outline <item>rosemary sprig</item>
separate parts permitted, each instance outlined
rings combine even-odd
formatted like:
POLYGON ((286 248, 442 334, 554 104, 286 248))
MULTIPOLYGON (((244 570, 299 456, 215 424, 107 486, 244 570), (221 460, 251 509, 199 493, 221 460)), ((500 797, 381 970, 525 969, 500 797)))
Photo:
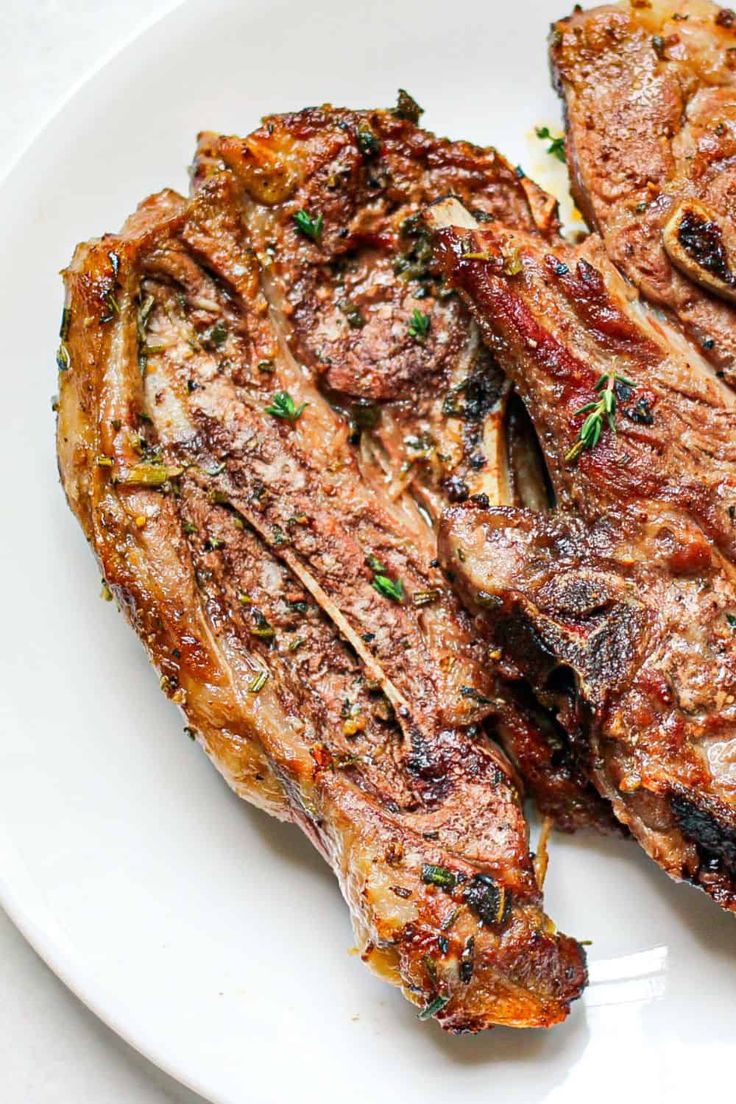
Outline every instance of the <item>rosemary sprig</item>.
POLYGON ((594 389, 600 395, 597 400, 589 402, 574 413, 577 415, 588 414, 580 428, 577 440, 565 457, 566 462, 574 462, 585 449, 592 450, 597 446, 601 437, 605 420, 607 421, 610 431, 615 434, 617 430, 615 418, 618 398, 616 390, 617 383, 627 387, 635 387, 631 381, 615 372, 605 372, 599 379, 594 389))

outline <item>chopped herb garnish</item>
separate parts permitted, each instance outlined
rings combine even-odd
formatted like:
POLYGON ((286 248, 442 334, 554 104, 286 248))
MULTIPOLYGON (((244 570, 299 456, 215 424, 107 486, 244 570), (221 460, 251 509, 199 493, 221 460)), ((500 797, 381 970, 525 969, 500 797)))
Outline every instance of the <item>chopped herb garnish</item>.
POLYGON ((104 297, 104 302, 107 308, 107 312, 100 318, 101 323, 107 323, 120 314, 120 306, 113 292, 108 292, 104 297))
POLYGON ((393 114, 397 117, 411 122, 417 124, 424 110, 410 94, 404 88, 399 88, 396 107, 393 110, 393 114))
POLYGON ((224 321, 218 320, 214 325, 202 334, 200 339, 203 346, 208 349, 220 349, 224 344, 227 338, 228 332, 228 327, 224 321))
POLYGON ((59 345, 56 355, 56 362, 58 370, 61 372, 67 371, 71 365, 71 360, 68 348, 65 342, 62 340, 59 345))
POLYGON ((565 163, 566 159, 565 155, 564 136, 554 137, 547 126, 536 128, 536 134, 539 139, 550 142, 546 152, 558 159, 560 162, 565 163))
POLYGON ((261 372, 265 374, 274 374, 275 369, 273 360, 265 359, 258 362, 256 368, 261 372))
POLYGON ((252 611, 253 623, 249 630, 252 635, 262 639, 272 640, 275 635, 275 631, 272 625, 268 621, 264 614, 259 609, 255 608, 252 611))
POLYGON ((303 235, 316 242, 320 240, 323 228, 323 214, 311 215, 303 209, 296 212, 292 217, 297 228, 303 235))
POLYGON ((475 941, 472 935, 466 940, 459 963, 459 972, 460 980, 466 984, 470 982, 474 971, 474 947, 475 941))
POLYGON ((472 700, 479 704, 493 704, 493 700, 484 695, 473 687, 463 686, 460 692, 462 697, 468 699, 472 700))
POLYGON ((248 686, 248 691, 251 693, 258 693, 262 689, 269 677, 269 671, 266 669, 262 669, 251 681, 248 686))
POLYGON ((429 331, 431 321, 430 316, 424 314, 415 307, 412 313, 408 326, 408 334, 415 340, 419 342, 424 342, 429 331))
POLYGON ((602 435, 604 419, 607 421, 610 431, 615 434, 617 430, 615 417, 617 404, 617 385, 622 385, 629 389, 635 386, 631 381, 614 372, 605 372, 595 385, 595 391, 599 393, 599 399, 586 404, 575 412, 577 416, 586 412, 587 416, 579 430, 577 441, 564 457, 567 462, 574 462, 585 449, 591 450, 596 447, 602 435))
POLYGON ((368 157, 377 155, 380 151, 380 143, 373 132, 369 127, 359 127, 356 135, 359 148, 368 157))
POLYGON ((278 547, 282 545, 290 542, 290 539, 280 526, 274 525, 272 529, 271 538, 271 542, 274 547, 278 547))
POLYGON ((307 404, 302 402, 298 407, 289 393, 285 391, 280 391, 273 394, 270 404, 265 407, 265 412, 293 424, 302 414, 307 404))
POLYGON ((450 996, 437 996, 420 1011, 418 1015, 418 1020, 425 1021, 433 1017, 449 1003, 450 996))
POLYGON ((376 591, 385 597, 398 603, 402 603, 404 598, 404 590, 402 580, 393 580, 387 576, 382 574, 376 574, 372 581, 372 585, 376 591))
POLYGON ((729 626, 732 630, 736 630, 736 614, 726 613, 726 620, 729 626))
POLYGON ((424 864, 421 873, 422 881, 426 884, 431 884, 447 890, 453 890, 457 884, 457 877, 452 871, 443 866, 432 864, 424 864))
POLYGON ((287 649, 290 652, 294 652, 306 642, 306 638, 301 636, 297 636, 288 644, 287 649))
POLYGON ((125 475, 118 480, 126 485, 162 486, 183 473, 183 467, 170 467, 160 463, 150 463, 142 462, 131 467, 125 475))
POLYGON ((502 886, 498 885, 490 875, 484 874, 476 874, 462 894, 466 904, 480 919, 485 924, 490 925, 500 923, 506 919, 510 906, 510 895, 502 886))
POLYGON ((338 305, 350 327, 358 329, 362 328, 365 324, 365 319, 357 306, 347 301, 341 301, 338 305))
POLYGON ((192 535, 197 533, 197 528, 195 524, 191 521, 185 518, 182 523, 182 527, 185 534, 192 535))
POLYGON ((59 336, 62 342, 66 341, 69 331, 71 320, 71 309, 65 306, 62 311, 61 321, 60 325, 59 336))

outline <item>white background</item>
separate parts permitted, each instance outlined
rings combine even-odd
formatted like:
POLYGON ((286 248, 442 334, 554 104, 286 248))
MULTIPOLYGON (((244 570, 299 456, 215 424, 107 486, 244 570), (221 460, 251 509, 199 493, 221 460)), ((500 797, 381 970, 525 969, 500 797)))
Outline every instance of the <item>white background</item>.
MULTIPOLYGON (((0 1102, 9 1104, 201 1104, 201 1098, 177 1085, 136 1053, 89 1013, 44 965, 0 909, 0 1102)), ((176 5, 169 0, 0 0, 0 179, 71 88, 127 39, 157 16, 176 5)))

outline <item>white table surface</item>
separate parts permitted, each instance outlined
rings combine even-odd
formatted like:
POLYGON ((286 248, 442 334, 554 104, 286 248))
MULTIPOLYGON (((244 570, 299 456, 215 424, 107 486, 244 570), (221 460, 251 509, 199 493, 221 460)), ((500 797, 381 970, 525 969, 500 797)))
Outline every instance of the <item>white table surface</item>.
MULTIPOLYGON (((201 1104, 201 1098, 186 1090, 149 1064, 93 1016, 46 967, 0 909, 0 1101, 4 1104, 193 1104, 201 1104)), ((2 177, 70 89, 119 44, 175 4, 174 0, 0 0, 0 173, 2 177)))

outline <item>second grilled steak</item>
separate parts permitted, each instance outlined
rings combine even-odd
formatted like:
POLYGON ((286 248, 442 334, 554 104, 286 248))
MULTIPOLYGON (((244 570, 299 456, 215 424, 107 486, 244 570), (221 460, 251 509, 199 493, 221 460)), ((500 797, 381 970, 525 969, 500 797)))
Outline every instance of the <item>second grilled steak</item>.
MULTIPOLYGON (((396 284, 395 259, 371 241, 373 264, 358 256, 361 280, 372 295, 349 294, 363 325, 330 299, 328 242, 346 240, 328 217, 327 201, 282 190, 290 172, 310 164, 308 148, 289 158, 289 140, 313 114, 268 123, 253 144, 262 151, 273 138, 272 158, 261 155, 253 170, 262 193, 253 198, 233 139, 203 144, 191 202, 168 192, 145 202, 119 234, 79 247, 67 275, 68 299, 60 361, 59 457, 65 488, 112 589, 161 672, 163 689, 184 707, 190 727, 240 794, 302 827, 332 865, 349 904, 365 960, 450 1031, 476 1030, 496 1024, 547 1025, 563 1019, 585 981, 584 954, 574 941, 557 933, 544 913, 515 775, 484 727, 497 695, 484 645, 439 572, 429 511, 446 475, 427 463, 424 499, 399 483, 394 451, 353 400, 385 397, 392 362, 420 365, 416 404, 429 411, 461 362, 486 365, 492 386, 502 386, 477 343, 458 323, 459 304, 431 299, 431 281, 396 284), (329 376, 349 360, 353 340, 386 340, 386 360, 376 358, 367 395, 359 373, 329 376), (309 344, 315 333, 335 346, 328 364, 309 344), (429 298, 430 334, 413 314, 429 298), (290 303, 289 288, 301 279, 300 296, 290 303), (299 304, 314 304, 300 325, 299 304)), ((338 161, 359 149, 359 179, 385 162, 355 134, 359 116, 324 112, 317 130, 317 153, 331 147, 338 161)), ((482 446, 478 428, 457 434, 449 475, 474 471, 466 458, 482 446)), ((428 152, 411 122, 382 113, 403 135, 392 156, 412 166, 412 140, 428 152)), ((478 151, 477 191, 503 192, 484 152, 478 151)), ((523 210, 525 189, 506 176, 512 204, 523 210)), ((381 141, 380 113, 370 114, 374 139, 381 141)), ((400 211, 405 190, 392 193, 391 211, 400 211)))

